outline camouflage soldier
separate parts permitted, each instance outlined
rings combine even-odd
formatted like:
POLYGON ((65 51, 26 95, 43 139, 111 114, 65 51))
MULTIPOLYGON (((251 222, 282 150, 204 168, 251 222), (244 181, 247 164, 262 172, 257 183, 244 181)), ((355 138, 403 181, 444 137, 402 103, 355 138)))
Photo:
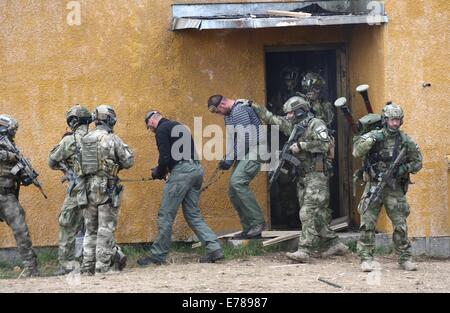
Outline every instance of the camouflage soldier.
POLYGON ((276 115, 285 115, 283 110, 283 106, 286 101, 290 98, 294 96, 302 96, 299 90, 299 70, 297 67, 289 66, 285 66, 280 73, 280 81, 281 83, 275 95, 270 97, 268 107, 271 112, 276 115))
POLYGON ((58 257, 60 268, 53 274, 58 275, 63 275, 70 272, 73 268, 75 259, 75 246, 77 232, 81 231, 83 220, 83 213, 78 204, 76 195, 73 191, 75 186, 77 177, 81 175, 81 170, 79 161, 80 153, 81 138, 88 133, 88 128, 92 118, 88 109, 80 105, 76 105, 68 110, 66 114, 66 121, 72 132, 66 133, 58 144, 53 148, 49 154, 48 161, 49 167, 55 170, 62 170, 65 175, 64 179, 68 181, 67 193, 62 207, 60 212, 59 219, 60 230, 59 235, 59 246, 58 257))
POLYGON ((278 125, 284 134, 290 135, 295 125, 300 125, 304 130, 297 141, 289 149, 301 162, 300 168, 297 169, 298 176, 298 198, 301 205, 300 218, 302 225, 298 251, 291 253, 286 253, 288 257, 298 262, 308 263, 310 255, 320 252, 322 257, 346 253, 348 249, 345 245, 339 242, 336 234, 328 227, 331 220, 331 211, 329 207, 329 173, 328 162, 330 147, 332 140, 328 133, 327 127, 323 121, 313 116, 310 111, 310 104, 303 97, 293 96, 284 105, 284 110, 287 114, 286 118, 275 116, 265 108, 252 103, 253 108, 261 120, 267 124, 278 125))
POLYGON ((330 128, 333 122, 334 118, 334 109, 333 105, 329 102, 324 100, 321 96, 321 92, 326 83, 323 77, 316 73, 312 72, 307 72, 303 77, 301 82, 303 91, 306 95, 306 96, 312 107, 311 110, 315 117, 322 120, 326 123, 327 127, 330 128))
POLYGON ((24 174, 22 171, 16 171, 18 160, 17 154, 7 148, 8 144, 4 144, 4 141, 8 141, 15 147, 14 138, 19 126, 18 122, 13 118, 7 115, 0 115, 0 222, 4 221, 11 227, 16 241, 19 252, 24 264, 24 268, 23 277, 39 276, 37 265, 37 258, 32 246, 32 242, 29 233, 28 227, 25 220, 25 212, 18 201, 20 185, 28 186, 32 183, 32 179, 24 174))
POLYGON ((393 239, 396 251, 400 254, 399 263, 402 268, 409 271, 417 269, 416 264, 412 261, 410 244, 407 233, 407 224, 406 220, 410 212, 409 206, 405 196, 409 182, 409 175, 417 173, 422 167, 422 156, 417 144, 407 135, 399 129, 403 122, 403 111, 397 104, 387 103, 383 110, 382 118, 383 128, 373 130, 356 139, 354 143, 353 156, 364 158, 364 175, 366 183, 365 190, 357 210, 361 213, 360 239, 357 245, 358 254, 361 258, 361 270, 365 272, 373 271, 373 257, 375 246, 375 228, 378 216, 383 204, 394 228, 393 239), (381 176, 390 166, 394 161, 402 148, 406 148, 406 154, 395 172, 395 182, 392 186, 388 184, 381 192, 381 196, 378 201, 365 205, 365 201, 370 197, 372 187, 377 184, 381 176))
MULTIPOLYGON (((293 183, 289 173, 281 172, 276 181, 272 184, 270 193, 271 197, 270 201, 271 205, 271 212, 280 218, 287 220, 288 226, 293 228, 298 226, 299 221, 298 216, 299 207, 295 200, 293 202, 292 195, 296 194, 296 187, 293 183)), ((271 97, 268 106, 269 111, 275 115, 281 116, 285 115, 283 108, 284 103, 290 98, 294 96, 303 96, 299 90, 299 70, 297 67, 289 66, 285 66, 282 70, 280 74, 281 83, 275 95, 271 97)), ((280 144, 283 145, 288 138, 282 133, 280 133, 280 144)))
POLYGON ((171 172, 164 186, 163 195, 158 213, 158 234, 151 248, 150 255, 139 259, 137 264, 144 266, 164 263, 170 248, 172 233, 172 227, 179 207, 181 206, 186 221, 209 252, 200 259, 200 263, 213 263, 224 258, 218 238, 205 222, 198 206, 198 201, 203 179, 203 170, 196 155, 193 139, 186 127, 178 122, 166 119, 158 111, 151 111, 144 118, 147 129, 155 133, 159 154, 158 166, 152 169, 152 179, 163 179, 171 172), (174 145, 178 145, 180 141, 182 145, 177 151, 174 145))
MULTIPOLYGON (((86 232, 83 247, 83 261, 81 270, 83 274, 94 275, 94 270, 100 274, 108 271, 114 266, 117 270, 122 270, 127 259, 116 245, 114 236, 116 228, 118 213, 123 187, 119 184, 117 175, 120 170, 131 168, 134 162, 133 152, 129 148, 117 135, 113 134, 113 128, 116 123, 116 114, 112 107, 105 105, 100 105, 93 111, 93 117, 96 127, 81 139, 81 170, 86 188, 87 206, 84 211, 84 215, 86 232)), ((78 189, 79 195, 83 196, 83 191, 78 189)), ((78 204, 82 203, 81 199, 78 199, 78 204)))

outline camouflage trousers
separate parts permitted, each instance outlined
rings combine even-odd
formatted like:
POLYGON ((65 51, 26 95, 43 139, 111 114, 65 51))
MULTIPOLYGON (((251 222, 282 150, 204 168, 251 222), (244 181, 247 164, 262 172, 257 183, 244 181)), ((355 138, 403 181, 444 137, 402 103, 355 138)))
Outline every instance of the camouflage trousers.
POLYGON ((59 233, 59 242, 58 259, 61 266, 66 268, 71 267, 69 263, 75 260, 75 248, 76 236, 79 231, 83 228, 83 211, 79 209, 76 197, 72 196, 66 195, 63 205, 60 212, 59 219, 59 224, 60 228, 59 233))
POLYGON ((25 211, 21 206, 15 194, 9 194, 7 195, 0 195, 0 219, 6 222, 12 229, 19 253, 23 261, 25 268, 32 269, 37 267, 37 258, 32 246, 32 242, 29 233, 25 218, 25 211))
POLYGON ((251 190, 249 185, 259 172, 261 168, 261 163, 255 159, 257 157, 248 153, 243 160, 236 161, 230 178, 228 194, 232 204, 238 214, 244 232, 249 231, 253 227, 261 224, 265 222, 262 209, 257 202, 255 196, 251 190))
POLYGON ((209 252, 215 251, 221 248, 218 238, 205 222, 198 206, 198 201, 203 180, 203 170, 199 163, 190 161, 177 164, 173 169, 167 181, 164 186, 163 195, 158 213, 158 234, 151 248, 151 253, 154 259, 164 263, 169 251, 171 242, 173 224, 179 207, 181 206, 184 217, 189 226, 209 252))
POLYGON ((329 180, 327 176, 321 172, 311 172, 298 182, 298 196, 301 207, 300 212, 300 219, 302 224, 302 228, 299 241, 299 249, 309 254, 315 253, 325 249, 336 243, 337 239, 336 233, 330 229, 329 224, 331 220, 331 211, 329 207, 330 192, 329 191, 329 180))
POLYGON ((83 246, 83 254, 82 271, 91 271, 95 270, 101 272, 105 272, 109 270, 114 262, 113 258, 116 254, 116 245, 114 236, 116 230, 118 214, 118 207, 113 207, 110 200, 109 202, 99 205, 95 205, 90 202, 84 211, 85 227, 85 234, 83 246))
POLYGON ((393 234, 393 240, 396 252, 400 255, 400 263, 410 259, 411 257, 411 247, 407 232, 407 224, 406 220, 409 215, 410 211, 406 198, 401 188, 394 190, 388 186, 382 191, 381 198, 377 203, 369 203, 366 210, 363 213, 364 201, 368 201, 367 196, 369 190, 374 183, 369 181, 365 187, 364 193, 358 207, 358 211, 361 216, 360 233, 360 238, 357 245, 357 251, 362 260, 369 260, 373 259, 375 247, 375 229, 377 221, 382 205, 385 207, 387 214, 391 221, 394 229, 393 234))

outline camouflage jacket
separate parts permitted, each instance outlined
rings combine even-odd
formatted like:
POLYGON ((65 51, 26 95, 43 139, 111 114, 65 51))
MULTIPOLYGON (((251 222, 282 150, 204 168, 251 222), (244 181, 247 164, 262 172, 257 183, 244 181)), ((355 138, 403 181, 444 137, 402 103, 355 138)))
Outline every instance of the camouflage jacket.
MULTIPOLYGON (((308 173, 312 171, 325 171, 324 167, 326 157, 331 144, 331 138, 328 133, 327 127, 323 121, 317 118, 313 118, 306 122, 304 134, 298 139, 298 144, 300 148, 300 152, 295 155, 301 162, 300 168, 304 173, 308 173)), ((253 104, 252 106, 261 121, 270 125, 278 125, 281 132, 286 135, 289 136, 297 122, 294 120, 292 121, 282 117, 274 115, 264 107, 253 104)))
POLYGON ((317 100, 312 102, 312 110, 316 118, 323 120, 328 127, 331 125, 334 119, 334 108, 330 102, 326 101, 323 101, 317 100))
POLYGON ((422 167, 423 158, 418 146, 408 135, 401 131, 396 135, 389 134, 387 130, 384 128, 380 130, 373 130, 355 139, 353 147, 353 157, 364 157, 364 170, 373 178, 386 170, 391 165, 394 160, 394 152, 397 140, 397 154, 404 146, 406 149, 406 155, 402 163, 407 166, 407 173, 405 173, 405 177, 400 177, 397 179, 405 179, 409 173, 414 174, 418 172, 422 167), (384 140, 377 142, 375 138, 376 132, 383 132, 384 136, 384 140))
POLYGON ((80 147, 81 138, 88 133, 88 125, 81 125, 77 127, 74 133, 68 133, 64 135, 60 142, 50 151, 48 158, 48 163, 49 167, 55 170, 62 169, 58 166, 60 162, 66 162, 70 169, 72 169, 77 175, 81 175, 80 168, 79 159, 80 147))
MULTIPOLYGON (((12 160, 8 155, 9 153, 6 147, 0 144, 0 187, 9 188, 14 188, 18 186, 19 181, 26 177, 22 171, 17 174, 18 175, 13 175, 11 172, 17 164, 17 160, 12 160)), ((13 145, 15 145, 14 141, 10 140, 13 145)))
MULTIPOLYGON (((134 158, 132 150, 116 135, 110 131, 108 127, 99 124, 96 128, 83 137, 82 142, 82 149, 84 148, 83 141, 88 140, 92 142, 96 142, 96 150, 98 162, 98 169, 96 172, 86 176, 82 176, 82 179, 87 178, 85 182, 86 188, 85 190, 82 183, 76 186, 78 193, 78 205, 85 204, 85 200, 84 189, 87 194, 87 198, 89 202, 95 205, 105 203, 111 198, 114 204, 114 198, 120 197, 122 187, 118 185, 117 174, 120 170, 131 168, 134 163, 134 158)), ((84 153, 82 150, 81 166, 83 172, 85 167, 83 157, 84 153)))
MULTIPOLYGON (((99 165, 99 170, 96 174, 101 175, 106 174, 106 176, 116 176, 118 171, 132 167, 134 163, 134 158, 132 150, 116 135, 114 133, 110 132, 108 128, 102 125, 98 125, 96 128, 84 136, 83 140, 89 139, 97 142, 97 154, 99 165), (115 167, 117 167, 117 171, 111 170, 115 167)), ((83 167, 84 159, 81 162, 83 167)))

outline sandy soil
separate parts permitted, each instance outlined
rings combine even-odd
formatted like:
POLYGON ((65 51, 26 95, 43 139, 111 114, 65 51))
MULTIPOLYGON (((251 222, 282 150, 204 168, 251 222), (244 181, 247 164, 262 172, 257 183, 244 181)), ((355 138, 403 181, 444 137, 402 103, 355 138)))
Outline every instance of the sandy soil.
POLYGON ((419 270, 415 272, 406 272, 398 268, 396 260, 393 256, 376 258, 380 265, 380 269, 370 274, 359 272, 359 259, 353 255, 325 259, 314 259, 311 264, 293 264, 281 253, 274 253, 263 256, 251 257, 245 260, 234 260, 213 264, 204 264, 196 263, 196 257, 191 254, 176 253, 170 257, 168 265, 140 268, 133 264, 122 272, 90 277, 75 275, 69 275, 62 277, 45 277, 25 279, 9 279, 0 281, 0 292, 150 292, 192 292, 197 293, 220 292, 286 292, 290 293, 311 292, 450 292, 450 260, 442 260, 422 259, 418 261, 419 270), (319 278, 338 285, 343 288, 332 286, 319 280, 319 278))

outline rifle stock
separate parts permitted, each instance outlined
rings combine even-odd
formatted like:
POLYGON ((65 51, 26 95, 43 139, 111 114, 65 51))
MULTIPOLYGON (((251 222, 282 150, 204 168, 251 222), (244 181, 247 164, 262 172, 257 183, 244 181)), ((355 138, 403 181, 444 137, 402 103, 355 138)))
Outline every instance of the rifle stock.
POLYGON ((272 185, 275 180, 276 181, 286 161, 296 166, 300 165, 300 161, 294 156, 290 153, 289 148, 303 133, 306 129, 298 124, 293 127, 293 129, 288 140, 283 147, 282 151, 280 153, 280 158, 278 166, 272 175, 269 180, 269 189, 272 185))
POLYGON ((385 189, 386 185, 388 185, 395 189, 395 180, 394 175, 398 167, 403 160, 404 156, 406 153, 406 148, 402 148, 398 156, 387 170, 382 174, 379 182, 375 185, 371 187, 367 195, 362 201, 362 212, 366 212, 370 204, 376 202, 380 200, 382 191, 385 189))

